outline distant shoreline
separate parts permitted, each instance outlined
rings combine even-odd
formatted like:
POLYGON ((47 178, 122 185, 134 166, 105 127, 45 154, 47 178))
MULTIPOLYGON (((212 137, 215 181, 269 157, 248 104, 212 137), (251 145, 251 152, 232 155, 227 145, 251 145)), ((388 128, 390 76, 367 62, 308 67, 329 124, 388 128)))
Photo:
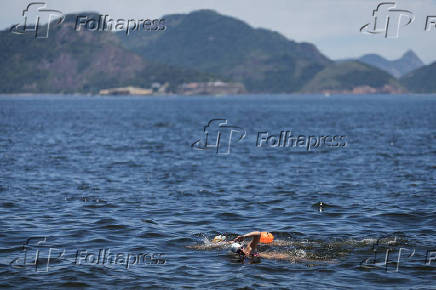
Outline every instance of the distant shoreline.
POLYGON ((363 96, 374 95, 393 95, 391 96, 400 95, 418 95, 416 96, 425 95, 436 95, 436 93, 375 93, 362 94, 344 93, 334 93, 327 95, 323 93, 270 93, 266 92, 264 93, 255 93, 233 94, 220 94, 216 95, 212 94, 185 95, 181 94, 164 94, 144 95, 128 94, 124 95, 120 94, 108 95, 95 94, 83 93, 73 93, 69 94, 59 93, 0 93, 0 96, 26 96, 30 97, 35 96, 76 96, 99 97, 142 97, 146 98, 161 97, 172 96, 189 97, 193 96, 204 97, 210 97, 233 96, 254 96, 269 95, 273 96, 298 95, 304 96, 305 95, 309 96, 316 95, 324 96, 327 98, 331 96, 343 96, 347 95, 354 96, 365 95, 363 96))

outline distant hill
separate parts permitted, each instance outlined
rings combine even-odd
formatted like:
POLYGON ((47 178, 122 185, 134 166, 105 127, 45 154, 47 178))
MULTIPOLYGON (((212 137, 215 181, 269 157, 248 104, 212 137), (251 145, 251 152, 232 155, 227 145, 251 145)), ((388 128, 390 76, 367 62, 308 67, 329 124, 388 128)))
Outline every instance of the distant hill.
POLYGON ((211 10, 200 10, 187 14, 168 15, 163 17, 166 21, 167 29, 164 33, 146 34, 137 32, 127 37, 121 32, 119 36, 126 47, 141 55, 146 59, 166 64, 194 69, 222 76, 237 81, 243 82, 248 90, 252 92, 294 92, 299 90, 318 72, 331 62, 328 58, 321 54, 314 45, 307 43, 297 43, 286 38, 279 33, 263 29, 256 29, 237 19, 219 14, 211 10))
POLYGON ((122 47, 119 39, 113 32, 93 32, 85 31, 77 32, 73 30, 75 15, 67 15, 66 20, 62 25, 50 27, 50 34, 48 39, 35 39, 33 34, 16 35, 7 31, 0 31, 0 93, 81 93, 98 92, 100 89, 132 85, 142 87, 150 87, 152 82, 162 82, 169 81, 173 86, 188 81, 210 80, 208 75, 187 69, 173 68, 167 65, 156 64, 145 60, 139 55, 122 47))
POLYGON ((424 64, 421 60, 413 51, 409 50, 399 59, 390 61, 376 54, 369 54, 365 55, 358 59, 359 61, 378 68, 387 72, 394 76, 394 77, 399 78, 414 70, 424 66, 424 64))
POLYGON ((436 93, 436 84, 435 80, 436 70, 436 62, 422 67, 408 74, 400 79, 400 81, 409 91, 419 93, 436 93))
POLYGON ((404 91, 400 84, 392 76, 385 72, 357 61, 343 61, 345 62, 335 63, 328 66, 321 71, 308 83, 307 83, 303 89, 304 92, 321 92, 344 93, 391 93, 404 91))
MULTIPOLYGON (((401 91, 401 86, 389 75, 376 68, 357 62, 335 63, 319 52, 313 44, 295 42, 286 38, 279 33, 264 29, 256 29, 237 19, 219 14, 210 10, 201 10, 186 14, 164 15, 166 31, 136 31, 127 36, 125 32, 73 31, 76 14, 70 14, 61 25, 50 26, 50 35, 48 39, 35 39, 33 34, 15 35, 6 30, 0 32, 0 93, 95 93, 102 89, 129 86, 143 88, 149 88, 153 82, 168 83, 170 92, 176 92, 179 85, 184 83, 214 81, 218 80, 236 82, 242 82, 249 93, 323 92, 327 91, 349 93, 396 92, 401 91)), ((97 13, 79 13, 86 14, 99 18, 97 13)))

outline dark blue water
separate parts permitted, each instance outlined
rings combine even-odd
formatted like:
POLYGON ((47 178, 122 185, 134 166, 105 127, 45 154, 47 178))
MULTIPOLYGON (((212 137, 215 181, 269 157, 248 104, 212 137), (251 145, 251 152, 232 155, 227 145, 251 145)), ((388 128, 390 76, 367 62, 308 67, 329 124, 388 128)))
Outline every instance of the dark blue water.
POLYGON ((28 288, 81 287, 103 288, 164 287, 217 287, 352 288, 385 287, 435 289, 436 257, 436 218, 436 98, 432 96, 346 96, 339 97, 299 96, 181 97, 136 98, 130 97, 105 98, 93 97, 17 97, 0 97, 0 286, 28 288), (280 253, 289 258, 282 260, 263 259, 260 264, 239 263, 226 246, 215 246, 209 242, 215 235, 224 234, 230 239, 252 230, 272 231, 278 243, 259 247, 262 252, 280 253), (347 146, 338 148, 322 147, 309 151, 302 148, 256 147, 257 132, 264 131, 278 135, 283 130, 291 130, 294 135, 316 136, 333 135, 346 136, 347 146), (213 150, 193 150, 191 144, 202 137, 204 126, 214 118, 228 119, 229 124, 245 129, 245 139, 232 143, 230 155, 218 154, 213 150), (147 258, 126 268, 122 258, 116 263, 102 265, 94 260, 102 248, 126 256, 144 254, 147 258))

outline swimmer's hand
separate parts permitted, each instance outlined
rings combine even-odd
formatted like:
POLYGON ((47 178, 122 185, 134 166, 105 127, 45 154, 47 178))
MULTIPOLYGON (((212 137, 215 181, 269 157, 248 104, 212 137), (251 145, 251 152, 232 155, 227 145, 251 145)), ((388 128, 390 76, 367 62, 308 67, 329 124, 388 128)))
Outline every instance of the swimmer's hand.
POLYGON ((242 236, 238 236, 238 237, 234 239, 234 242, 240 242, 244 240, 245 238, 249 238, 251 237, 255 240, 257 240, 256 244, 259 240, 261 235, 261 232, 257 231, 253 231, 255 232, 251 232, 242 236))
POLYGON ((244 236, 240 236, 236 237, 233 241, 234 242, 242 242, 244 240, 244 236))

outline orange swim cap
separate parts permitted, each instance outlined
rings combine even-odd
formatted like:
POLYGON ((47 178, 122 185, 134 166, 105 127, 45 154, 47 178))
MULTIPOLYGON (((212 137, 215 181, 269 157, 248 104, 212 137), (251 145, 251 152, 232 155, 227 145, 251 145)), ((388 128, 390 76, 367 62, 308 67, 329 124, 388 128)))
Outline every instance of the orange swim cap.
POLYGON ((271 233, 267 232, 261 232, 260 242, 263 243, 269 243, 273 242, 274 238, 274 237, 271 233))

